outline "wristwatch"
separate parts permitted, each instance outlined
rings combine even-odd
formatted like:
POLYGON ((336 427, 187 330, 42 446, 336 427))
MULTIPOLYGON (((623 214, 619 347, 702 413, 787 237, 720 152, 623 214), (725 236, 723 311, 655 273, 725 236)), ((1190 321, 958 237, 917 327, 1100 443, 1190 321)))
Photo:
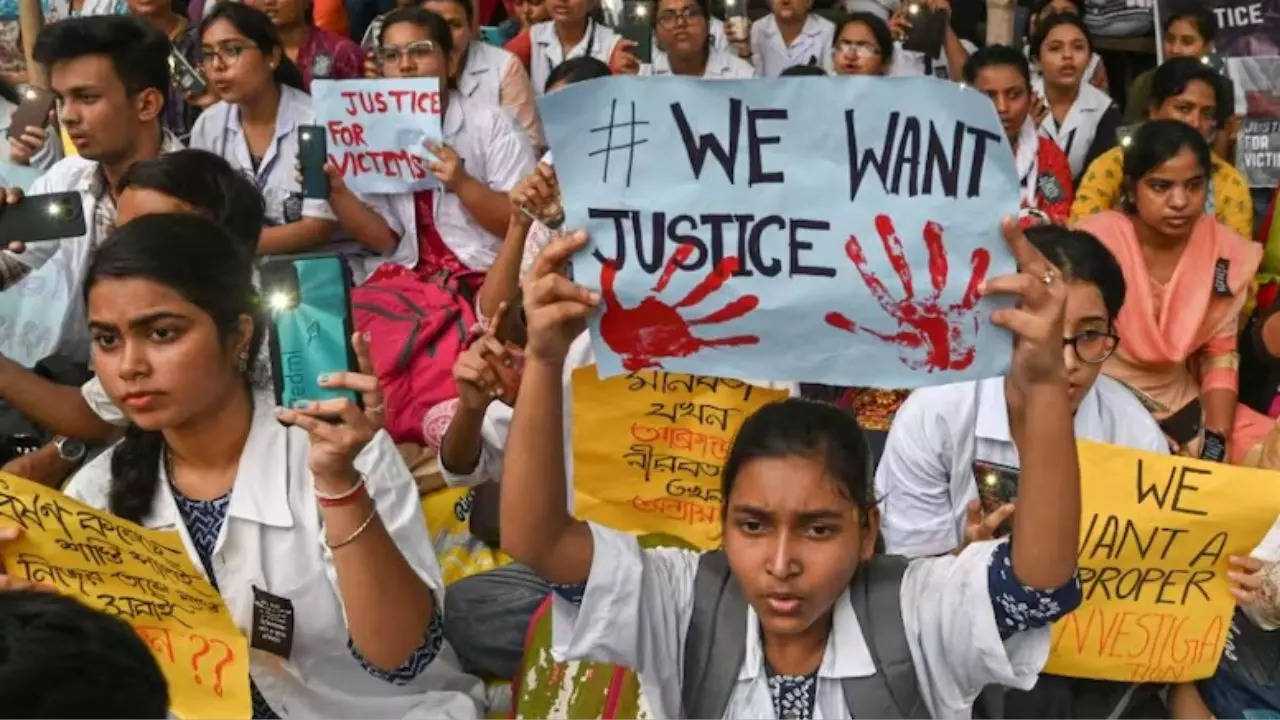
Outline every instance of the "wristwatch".
POLYGON ((1224 462, 1226 459, 1226 437, 1221 433, 1206 428, 1203 432, 1204 440, 1200 459, 1218 462, 1224 462))
POLYGON ((87 453, 87 444, 82 440, 65 436, 59 435, 53 438, 53 443, 57 450, 59 457, 66 462, 76 464, 82 461, 87 453))

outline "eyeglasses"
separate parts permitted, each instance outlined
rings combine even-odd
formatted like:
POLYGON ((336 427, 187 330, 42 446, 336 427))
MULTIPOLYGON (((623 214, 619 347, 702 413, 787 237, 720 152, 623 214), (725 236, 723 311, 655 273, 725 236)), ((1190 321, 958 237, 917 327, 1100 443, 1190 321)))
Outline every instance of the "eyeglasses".
POLYGON ((1078 360, 1087 364, 1100 364, 1104 362, 1112 355, 1119 343, 1119 337, 1113 333, 1094 330, 1086 330, 1063 340, 1064 347, 1071 346, 1078 360))
POLYGON ((236 63, 246 50, 257 49, 254 45, 235 43, 225 43, 217 47, 207 46, 201 47, 201 55, 200 64, 205 67, 212 66, 215 60, 219 60, 224 67, 228 67, 236 63))
POLYGON ((657 24, 662 27, 667 28, 675 27, 679 22, 690 23, 704 17, 702 10, 695 6, 691 6, 679 11, 670 10, 661 12, 657 16, 657 24))
POLYGON ((860 41, 845 41, 841 40, 836 42, 833 47, 836 54, 850 54, 856 57, 873 57, 881 55, 881 51, 878 46, 871 43, 860 41))
POLYGON ((380 62, 384 64, 392 64, 397 63, 406 56, 413 61, 423 61, 434 57, 440 51, 440 47, 434 40, 420 40, 401 47, 390 45, 382 45, 376 54, 380 62))

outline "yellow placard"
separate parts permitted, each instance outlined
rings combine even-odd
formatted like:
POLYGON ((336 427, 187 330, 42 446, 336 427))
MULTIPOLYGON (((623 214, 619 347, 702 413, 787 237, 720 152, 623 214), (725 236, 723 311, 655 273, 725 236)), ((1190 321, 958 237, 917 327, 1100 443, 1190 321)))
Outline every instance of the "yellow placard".
POLYGON ((446 587, 459 580, 509 564, 513 561, 508 555, 487 545, 471 534, 469 522, 474 495, 471 488, 450 488, 446 487, 430 493, 422 499, 421 504, 428 530, 446 587))
POLYGON ((0 562, 11 576, 48 584, 96 609, 121 617, 133 627, 151 649, 168 682, 171 710, 179 718, 248 718, 251 713, 248 673, 249 660, 246 640, 234 624, 219 594, 192 565, 177 533, 150 530, 85 505, 58 492, 10 474, 0 473, 0 525, 19 525, 24 531, 17 541, 0 545, 0 562))
POLYGON ((1079 446, 1083 502, 1078 556, 1084 604, 1053 626, 1051 656, 1044 672, 1068 676, 1131 682, 1180 682, 1212 676, 1221 657, 1235 604, 1226 577, 1229 555, 1249 555, 1280 514, 1280 473, 1250 469, 1083 442, 1079 446))
POLYGON ((637 534, 661 533, 674 536, 702 550, 718 547, 721 537, 721 472, 732 438, 745 419, 764 404, 787 398, 787 391, 764 389, 742 381, 650 370, 600 380, 595 365, 576 369, 572 377, 573 405, 574 515, 637 534))

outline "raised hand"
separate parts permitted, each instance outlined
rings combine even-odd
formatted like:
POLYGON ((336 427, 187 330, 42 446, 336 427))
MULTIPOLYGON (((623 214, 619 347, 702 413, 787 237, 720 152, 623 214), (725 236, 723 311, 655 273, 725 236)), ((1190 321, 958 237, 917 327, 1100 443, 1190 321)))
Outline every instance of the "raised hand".
POLYGON ((973 340, 978 326, 977 289, 985 277, 991 257, 984 248, 975 249, 970 258, 971 273, 961 302, 943 307, 939 299, 947 285, 949 272, 942 227, 936 222, 927 222, 922 232, 928 255, 931 292, 917 299, 910 267, 892 220, 884 214, 875 217, 875 225, 891 265, 904 291, 901 298, 895 299, 878 276, 870 270, 860 241, 852 234, 846 244, 846 252, 878 304, 898 325, 898 332, 884 332, 860 326, 840 312, 829 312, 825 318, 828 325, 852 333, 863 332, 897 346, 903 363, 914 370, 940 371, 965 369, 973 362, 975 355, 973 340))
POLYGON ((623 308, 614 290, 617 268, 613 262, 605 262, 601 272, 601 286, 605 309, 601 321, 600 331, 605 343, 622 357, 624 369, 634 371, 648 367, 661 367, 660 359, 670 357, 686 357, 708 347, 755 345, 760 339, 752 334, 713 339, 704 339, 692 336, 692 326, 721 324, 748 314, 759 305, 757 295, 745 295, 733 300, 718 310, 699 318, 687 319, 680 314, 681 309, 694 307, 721 288, 740 266, 737 257, 726 257, 684 297, 673 304, 669 304, 658 297, 666 288, 680 263, 685 261, 693 251, 693 246, 685 244, 676 249, 649 295, 634 308, 623 308))

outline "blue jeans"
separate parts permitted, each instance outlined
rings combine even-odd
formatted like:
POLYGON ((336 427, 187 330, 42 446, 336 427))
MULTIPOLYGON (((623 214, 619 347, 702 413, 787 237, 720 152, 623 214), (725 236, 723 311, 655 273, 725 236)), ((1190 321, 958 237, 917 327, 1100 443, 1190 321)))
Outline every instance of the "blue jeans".
POLYGON ((445 603, 445 634, 451 646, 459 656, 466 671, 482 677, 512 679, 518 674, 530 619, 551 590, 550 585, 525 565, 512 564, 457 581, 447 588, 445 603))

